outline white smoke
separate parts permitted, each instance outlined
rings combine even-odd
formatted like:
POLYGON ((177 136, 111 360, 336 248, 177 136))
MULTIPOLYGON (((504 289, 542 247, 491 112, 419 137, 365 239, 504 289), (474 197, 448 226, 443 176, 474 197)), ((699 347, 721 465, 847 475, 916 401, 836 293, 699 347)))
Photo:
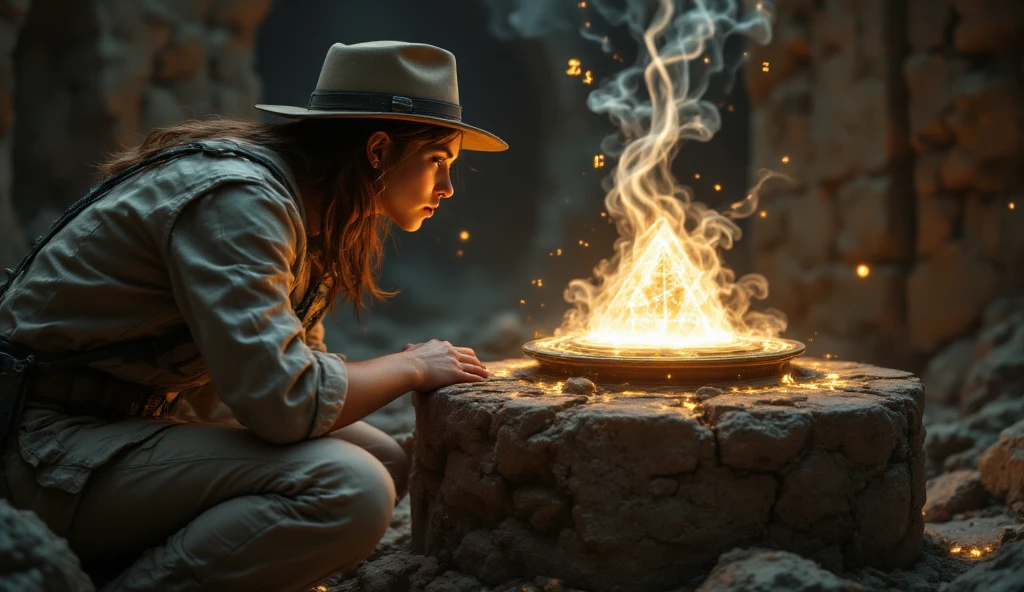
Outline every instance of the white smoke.
MULTIPOLYGON (((703 98, 714 74, 734 75, 736 67, 725 62, 724 45, 732 35, 742 35, 762 45, 770 41, 773 7, 768 1, 704 0, 586 0, 588 5, 613 27, 624 27, 639 45, 637 61, 606 80, 588 96, 587 105, 593 112, 607 114, 619 130, 601 142, 604 153, 619 159, 606 184, 605 206, 620 236, 614 246, 614 256, 599 263, 592 279, 571 281, 564 295, 572 306, 558 335, 585 333, 593 310, 600 310, 617 284, 616 272, 630 268, 637 238, 660 221, 667 222, 683 241, 687 255, 702 268, 710 271, 734 331, 742 335, 775 336, 785 328, 784 315, 777 311, 751 312, 751 300, 766 298, 769 285, 764 277, 752 273, 736 279, 733 271, 721 265, 721 250, 730 249, 743 233, 733 219, 749 216, 758 209, 758 191, 771 174, 761 173, 755 187, 741 200, 720 213, 695 200, 691 189, 672 176, 672 164, 683 141, 708 142, 721 127, 721 116, 716 106, 703 98)), ((544 19, 543 7, 576 5, 576 2, 542 2, 538 0, 518 0, 507 22, 515 31, 536 35, 562 18, 544 19)), ((606 38, 581 29, 586 38, 607 44, 606 38)))
POLYGON ((596 266, 593 280, 572 280, 564 296, 575 307, 567 313, 561 334, 585 331, 589 312, 600 306, 615 272, 629 263, 637 236, 663 218, 685 239, 688 256, 712 271, 734 329, 740 333, 774 337, 786 326, 780 312, 758 313, 749 310, 752 299, 766 298, 769 286, 763 276, 752 274, 736 279, 733 271, 720 265, 720 249, 729 249, 743 234, 732 219, 752 214, 757 208, 757 193, 767 176, 763 176, 746 197, 722 214, 695 200, 690 188, 679 183, 670 170, 682 140, 709 141, 720 128, 722 120, 715 104, 702 99, 712 76, 726 68, 723 51, 725 41, 730 35, 743 34, 762 44, 771 39, 771 6, 764 2, 740 7, 734 0, 697 0, 684 9, 684 2, 677 0, 629 0, 618 10, 606 0, 591 0, 600 13, 614 25, 625 25, 642 46, 635 65, 627 67, 590 94, 587 107, 596 112, 608 114, 620 132, 605 139, 603 150, 619 157, 604 204, 620 235, 614 246, 615 255, 596 266))

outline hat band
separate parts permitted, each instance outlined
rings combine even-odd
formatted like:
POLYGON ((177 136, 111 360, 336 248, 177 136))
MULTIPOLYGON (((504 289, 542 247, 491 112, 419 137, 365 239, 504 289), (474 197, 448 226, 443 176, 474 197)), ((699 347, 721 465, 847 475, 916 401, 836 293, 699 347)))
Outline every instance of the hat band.
POLYGON ((317 111, 343 111, 390 112, 439 117, 462 122, 462 107, 456 104, 438 100, 379 93, 352 91, 313 91, 307 109, 317 111))

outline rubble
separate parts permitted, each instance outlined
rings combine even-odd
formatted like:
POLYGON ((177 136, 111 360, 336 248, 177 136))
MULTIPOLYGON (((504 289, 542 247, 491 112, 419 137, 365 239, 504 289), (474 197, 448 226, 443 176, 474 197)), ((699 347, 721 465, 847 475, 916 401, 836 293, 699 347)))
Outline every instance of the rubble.
POLYGON ((812 561, 788 552, 754 548, 750 549, 737 549, 723 554, 707 579, 697 588, 696 592, 863 592, 863 587, 857 583, 843 579, 823 569, 812 561))
POLYGON ((42 592, 91 592, 96 589, 86 574, 82 571, 79 560, 69 548, 65 540, 52 533, 44 523, 33 512, 14 509, 6 500, 0 499, 0 590, 30 590, 42 592))
POLYGON ((986 489, 1008 505, 1024 501, 1024 418, 1001 432, 998 442, 989 448, 980 459, 980 479, 986 489))

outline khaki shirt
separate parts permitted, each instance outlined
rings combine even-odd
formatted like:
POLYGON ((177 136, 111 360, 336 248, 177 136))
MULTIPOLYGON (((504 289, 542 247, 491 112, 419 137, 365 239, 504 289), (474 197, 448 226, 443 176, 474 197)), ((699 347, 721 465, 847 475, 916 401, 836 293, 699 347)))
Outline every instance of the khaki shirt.
MULTIPOLYGON (((325 435, 339 415, 348 389, 344 359, 323 349, 321 323, 306 333, 294 310, 311 282, 303 204, 263 166, 241 158, 195 154, 160 164, 131 176, 77 216, 46 245, 0 303, 0 333, 17 343, 42 352, 66 352, 167 333, 187 323, 194 341, 152 359, 128 363, 117 359, 93 364, 116 377, 167 392, 191 393, 212 387, 240 423, 268 442, 289 443, 325 435)), ((69 416, 30 402, 23 417, 18 440, 23 458, 35 467, 38 483, 73 493, 79 491, 92 471, 125 447, 141 443, 174 422, 140 419, 112 422, 89 416, 69 416)), ((273 152, 261 151, 287 172, 287 167, 273 152)))

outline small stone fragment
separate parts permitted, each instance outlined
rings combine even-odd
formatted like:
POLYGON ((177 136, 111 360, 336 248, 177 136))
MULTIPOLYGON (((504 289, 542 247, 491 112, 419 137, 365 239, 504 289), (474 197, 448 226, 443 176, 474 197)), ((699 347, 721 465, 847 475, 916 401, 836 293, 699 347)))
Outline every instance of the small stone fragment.
POLYGON ((37 515, 29 511, 18 510, 10 506, 6 500, 0 500, 0 590, 26 590, 84 592, 96 590, 81 568, 79 560, 71 550, 65 540, 52 533, 37 515))
POLYGON ((724 392, 719 388, 708 386, 703 386, 696 390, 694 397, 698 402, 703 402, 717 396, 721 395, 724 392))
POLYGON ((941 475, 929 481, 927 485, 927 500, 923 510, 925 520, 929 522, 943 522, 950 519, 953 515, 981 508, 989 501, 989 496, 982 485, 978 471, 966 470, 961 470, 941 475))
POLYGON ((597 393, 597 385, 592 381, 582 377, 573 377, 566 380, 562 388, 562 392, 568 394, 591 395, 597 393))
POLYGON ((985 452, 980 462, 981 481, 989 492, 1009 505, 1024 500, 1024 419, 1003 430, 998 441, 985 452))
POLYGON ((859 592, 864 589, 861 585, 841 578, 823 569, 814 562, 789 552, 753 548, 749 549, 736 549, 723 554, 709 576, 695 592, 770 592, 784 590, 791 592, 859 592))

